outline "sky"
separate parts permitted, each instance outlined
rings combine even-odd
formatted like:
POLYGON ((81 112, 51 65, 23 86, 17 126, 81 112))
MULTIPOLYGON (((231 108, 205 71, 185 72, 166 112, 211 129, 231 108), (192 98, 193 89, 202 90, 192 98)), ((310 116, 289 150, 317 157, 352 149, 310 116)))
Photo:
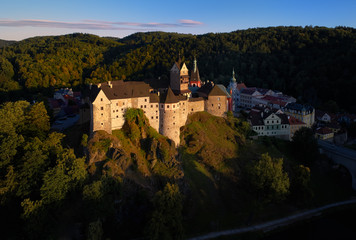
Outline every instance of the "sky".
POLYGON ((62 35, 76 32, 121 38, 136 32, 160 31, 197 34, 225 32, 251 28, 277 26, 324 26, 328 27, 345 26, 356 28, 356 0, 228 0, 192 0, 188 1, 184 0, 173 1, 153 0, 149 1, 139 0, 34 0, 0 0, 0 39, 9 40, 21 40, 29 37, 51 35, 62 35))

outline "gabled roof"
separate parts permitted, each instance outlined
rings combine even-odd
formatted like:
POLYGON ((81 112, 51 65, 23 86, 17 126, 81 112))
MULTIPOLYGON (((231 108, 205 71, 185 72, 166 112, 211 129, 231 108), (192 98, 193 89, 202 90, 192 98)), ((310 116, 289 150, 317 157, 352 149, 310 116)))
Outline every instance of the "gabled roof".
POLYGON ((143 82, 135 81, 131 81, 125 82, 121 80, 117 81, 112 81, 110 84, 109 82, 101 83, 98 88, 98 85, 92 87, 90 97, 91 95, 91 101, 94 101, 97 95, 100 91, 100 89, 101 89, 109 100, 116 99, 134 98, 141 97, 149 97, 149 93, 150 87, 149 85, 143 82))

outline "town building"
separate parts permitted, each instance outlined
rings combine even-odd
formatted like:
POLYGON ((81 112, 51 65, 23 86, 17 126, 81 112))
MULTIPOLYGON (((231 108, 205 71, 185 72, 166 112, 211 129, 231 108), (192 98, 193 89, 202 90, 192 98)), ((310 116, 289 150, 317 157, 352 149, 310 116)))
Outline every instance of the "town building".
POLYGON ((188 69, 185 63, 181 64, 180 60, 174 63, 170 71, 170 86, 167 88, 162 88, 156 89, 144 82, 137 82, 111 81, 91 86, 90 93, 90 107, 91 119, 90 128, 92 132, 102 130, 110 133, 114 130, 122 128, 125 121, 124 115, 128 108, 137 108, 142 109, 149 121, 150 125, 163 135, 173 140, 178 146, 180 142, 180 128, 186 124, 187 118, 190 114, 202 111, 206 111, 216 116, 225 116, 228 106, 228 95, 224 86, 220 85, 216 85, 212 82, 208 82, 203 85, 200 80, 199 71, 195 60, 190 80, 188 69), (197 96, 193 98, 189 86, 193 86, 197 87, 201 86, 197 91, 197 96))
POLYGON ((291 141, 296 131, 298 131, 300 128, 305 127, 306 127, 306 124, 298 119, 292 116, 288 116, 288 119, 290 127, 290 139, 291 141))
POLYGON ((287 115, 292 116, 305 123, 306 125, 306 127, 310 127, 314 124, 315 120, 315 110, 312 106, 308 105, 304 105, 293 102, 291 103, 289 103, 284 107, 282 109, 287 115))
POLYGON ((252 130, 256 132, 258 136, 272 136, 287 140, 290 140, 290 126, 287 114, 286 116, 283 112, 279 110, 266 108, 255 108, 251 110, 248 119, 251 125, 252 130))
POLYGON ((333 141, 334 133, 332 130, 326 127, 320 127, 322 128, 318 128, 315 133, 315 136, 317 139, 329 141, 333 141))

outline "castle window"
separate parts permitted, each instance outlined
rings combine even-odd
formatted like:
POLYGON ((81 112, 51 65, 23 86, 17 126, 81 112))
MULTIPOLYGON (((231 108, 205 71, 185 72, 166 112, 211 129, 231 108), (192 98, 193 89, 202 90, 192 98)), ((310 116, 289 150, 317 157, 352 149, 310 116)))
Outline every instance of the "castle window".
POLYGON ((140 108, 143 108, 143 105, 141 105, 140 108))
POLYGON ((175 122, 173 122, 173 125, 175 125, 175 122))
POLYGON ((118 115, 115 117, 118 118, 118 115))
POLYGON ((194 111, 192 107, 191 111, 194 111))
POLYGON ((118 103, 116 103, 116 106, 118 106, 118 103))
POLYGON ((103 113, 101 113, 101 116, 103 116, 103 113))
POLYGON ((167 108, 169 108, 169 105, 167 105, 167 108))
POLYGON ((121 108, 121 112, 122 111, 125 109, 121 108))
POLYGON ((115 111, 118 112, 118 110, 115 111))
POLYGON ((220 107, 219 105, 218 109, 222 108, 220 107))
POLYGON ((146 108, 146 105, 144 105, 144 108, 146 108))
POLYGON ((175 105, 173 105, 173 108, 175 108, 175 105))
POLYGON ((147 102, 147 99, 143 100, 146 102, 147 102))
POLYGON ((102 110, 104 110, 104 107, 99 108, 102 110))
POLYGON ((211 105, 214 106, 214 104, 211 105))
POLYGON ((161 104, 161 108, 163 108, 163 104, 161 104))
POLYGON ((115 110, 112 111, 115 112, 115 110))
POLYGON ((103 123, 100 124, 103 126, 103 123))
POLYGON ((153 105, 151 105, 151 108, 153 108, 153 105))
POLYGON ((158 108, 158 104, 157 103, 156 108, 158 108))
POLYGON ((125 105, 125 102, 123 102, 123 105, 125 105))
POLYGON ((151 118, 152 119, 154 119, 153 115, 151 118))
POLYGON ((103 98, 101 98, 101 101, 103 101, 103 98))
POLYGON ((156 119, 158 119, 158 116, 156 116, 156 119))

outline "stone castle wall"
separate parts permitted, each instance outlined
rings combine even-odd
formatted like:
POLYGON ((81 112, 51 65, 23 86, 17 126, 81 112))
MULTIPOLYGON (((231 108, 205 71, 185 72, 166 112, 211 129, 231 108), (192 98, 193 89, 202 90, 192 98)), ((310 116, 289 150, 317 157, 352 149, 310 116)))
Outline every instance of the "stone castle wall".
POLYGON ((227 97, 225 96, 209 96, 204 105, 205 105, 205 111, 213 115, 223 117, 227 111, 227 97))
POLYGON ((163 135, 173 140, 177 147, 180 143, 180 130, 181 124, 179 116, 179 104, 175 103, 171 104, 168 104, 160 103, 160 121, 159 132, 163 135))

